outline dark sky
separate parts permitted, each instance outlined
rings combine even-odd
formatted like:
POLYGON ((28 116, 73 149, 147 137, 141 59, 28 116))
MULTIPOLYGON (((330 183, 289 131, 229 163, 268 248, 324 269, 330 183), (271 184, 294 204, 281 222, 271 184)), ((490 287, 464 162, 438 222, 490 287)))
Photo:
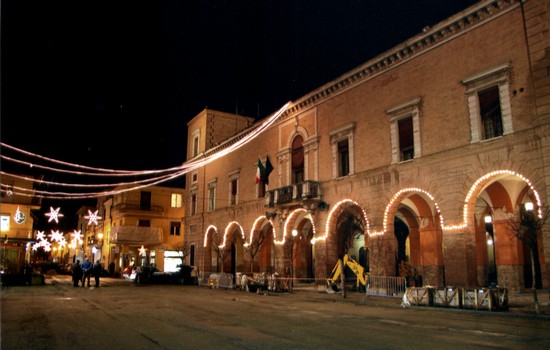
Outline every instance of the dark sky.
POLYGON ((266 117, 290 100, 294 100, 422 31, 423 27, 435 24, 477 2, 473 0, 312 0, 140 1, 4 1, 1 5, 1 141, 28 151, 69 162, 118 169, 161 169, 179 165, 185 161, 186 122, 206 107, 261 118, 266 117))

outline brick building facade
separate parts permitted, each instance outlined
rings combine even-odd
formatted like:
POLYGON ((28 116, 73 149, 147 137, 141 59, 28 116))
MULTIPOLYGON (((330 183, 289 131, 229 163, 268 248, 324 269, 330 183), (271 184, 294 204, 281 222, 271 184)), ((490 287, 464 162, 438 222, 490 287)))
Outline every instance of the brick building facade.
MULTIPOLYGON (((254 124, 253 119, 206 109, 188 124, 188 162, 196 165, 187 175, 186 241, 193 246, 195 264, 202 271, 292 273, 295 278, 326 278, 340 255, 347 252, 376 276, 400 276, 405 264, 422 276, 422 284, 438 286, 503 286, 518 290, 532 285, 529 249, 510 233, 510 215, 532 203, 534 216, 539 217, 550 198, 550 8, 547 0, 482 1, 424 31, 293 102, 266 128, 261 127, 270 117, 254 124), (256 181, 259 158, 264 168, 269 158, 274 170, 268 175, 268 184, 256 181), (217 159, 206 161, 215 153, 217 159)), ((535 255, 536 286, 550 287, 550 230, 547 224, 537 236, 535 255)))

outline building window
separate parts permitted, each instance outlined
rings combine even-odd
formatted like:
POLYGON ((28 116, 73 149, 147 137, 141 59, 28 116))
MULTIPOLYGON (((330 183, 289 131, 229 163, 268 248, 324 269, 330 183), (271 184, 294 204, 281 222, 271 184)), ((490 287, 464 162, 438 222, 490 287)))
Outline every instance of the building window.
POLYGON ((196 234, 197 232, 197 226, 196 224, 193 224, 189 225, 189 234, 192 235, 196 234))
POLYGON ((329 134, 332 151, 332 161, 333 177, 336 178, 342 177, 354 174, 354 167, 353 156, 354 152, 353 145, 353 140, 355 125, 354 123, 350 123, 334 131, 329 134))
POLYGON ((238 170, 229 174, 229 205, 234 205, 238 204, 239 188, 239 172, 238 170))
POLYGON ((345 140, 342 140, 337 143, 338 151, 338 173, 339 177, 347 176, 349 173, 349 144, 348 139, 343 139, 345 140))
POLYGON ((189 259, 190 257, 189 264, 191 266, 195 266, 195 245, 194 243, 190 245, 189 259))
POLYGON ((501 136, 503 135, 502 120, 498 87, 496 86, 491 87, 491 88, 478 92, 479 107, 484 139, 488 139, 501 136))
POLYGON ((238 179, 234 179, 230 181, 230 205, 234 205, 238 204, 238 179))
POLYGON ((190 200, 191 202, 189 207, 190 211, 189 210, 190 215, 195 215, 197 212, 197 194, 192 192, 190 200))
POLYGON ((260 180, 257 184, 257 199, 264 198, 266 194, 266 184, 261 181, 260 180))
POLYGON ((216 183, 215 181, 208 183, 208 211, 212 211, 216 209, 216 183))
POLYGON ((471 142, 477 142, 502 136, 513 132, 511 109, 509 81, 510 69, 509 64, 504 64, 478 73, 461 81, 465 85, 470 119, 471 142))
POLYGON ((192 156, 193 158, 198 156, 199 152, 200 138, 200 130, 196 130, 193 134, 192 139, 193 144, 192 145, 192 156))
POLYGON ((198 172, 193 172, 191 176, 191 181, 192 179, 191 183, 193 184, 196 184, 198 181, 198 172))
POLYGON ((183 204, 182 201, 183 201, 183 197, 182 194, 173 193, 171 196, 171 207, 174 208, 181 208, 183 204))
POLYGON ((150 210, 151 208, 151 192, 146 191, 142 191, 141 193, 140 191, 140 210, 150 210))
POLYGON ((403 161, 409 160, 414 158, 414 142, 413 125, 413 121, 412 117, 408 117, 398 120, 398 134, 399 144, 400 160, 403 161))
POLYGON ((297 135, 292 142, 291 156, 292 172, 292 183, 295 184, 302 183, 304 180, 304 155, 303 138, 301 135, 297 135))
POLYGON ((180 236, 181 223, 179 222, 171 222, 170 235, 180 236))
POLYGON ((410 160, 421 157, 420 119, 420 115, 419 108, 421 100, 419 97, 412 100, 389 109, 386 112, 389 118, 390 128, 392 163, 396 163, 410 160))
POLYGON ((140 219, 138 221, 138 226, 141 227, 150 227, 150 220, 140 219))
POLYGON ((0 230, 3 231, 9 231, 10 229, 10 215, 7 215, 4 214, 0 215, 0 230))

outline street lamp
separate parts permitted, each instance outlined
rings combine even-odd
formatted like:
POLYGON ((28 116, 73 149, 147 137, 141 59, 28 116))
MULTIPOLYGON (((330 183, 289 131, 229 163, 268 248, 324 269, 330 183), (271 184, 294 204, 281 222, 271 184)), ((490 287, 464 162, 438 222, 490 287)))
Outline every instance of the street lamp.
POLYGON ((294 228, 291 232, 292 238, 290 254, 291 252, 291 285, 290 283, 291 289, 291 293, 292 293, 294 281, 294 257, 295 251, 294 253, 295 246, 294 248, 295 242, 295 240, 298 235, 298 231, 295 229, 294 228))
POLYGON ((485 231, 487 247, 488 261, 487 282, 490 287, 497 284, 497 269, 495 252, 494 231, 492 216, 487 214, 484 218, 485 226, 485 231))

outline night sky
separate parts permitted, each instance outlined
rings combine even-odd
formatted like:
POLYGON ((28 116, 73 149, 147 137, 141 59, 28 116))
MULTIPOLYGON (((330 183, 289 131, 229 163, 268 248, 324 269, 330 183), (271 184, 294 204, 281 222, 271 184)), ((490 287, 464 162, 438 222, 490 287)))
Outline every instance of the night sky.
MULTIPOLYGON (((477 2, 473 0, 347 0, 197 1, 4 1, 1 6, 1 141, 19 148, 63 161, 114 169, 161 169, 180 165, 186 158, 186 122, 206 107, 263 119, 290 100, 296 100, 316 88, 417 34, 426 26, 435 24, 477 2)), ((10 165, 3 161, 2 168, 8 170, 10 165)), ((51 173, 51 179, 60 177, 51 173)))

